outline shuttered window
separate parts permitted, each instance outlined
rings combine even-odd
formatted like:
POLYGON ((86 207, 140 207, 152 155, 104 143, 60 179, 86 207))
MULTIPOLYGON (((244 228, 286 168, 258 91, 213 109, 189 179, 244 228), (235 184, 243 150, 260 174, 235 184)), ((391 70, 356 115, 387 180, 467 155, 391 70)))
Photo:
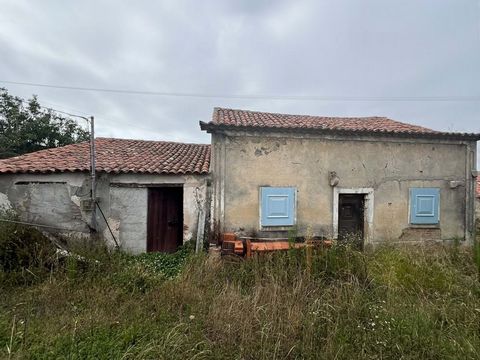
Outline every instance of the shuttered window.
POLYGON ((261 187, 260 190, 261 205, 260 209, 261 215, 261 226, 292 226, 295 222, 295 214, 296 202, 295 198, 296 194, 296 189, 293 187, 261 187))
POLYGON ((439 224, 439 219, 440 193, 440 189, 436 188, 410 188, 410 224, 439 224))

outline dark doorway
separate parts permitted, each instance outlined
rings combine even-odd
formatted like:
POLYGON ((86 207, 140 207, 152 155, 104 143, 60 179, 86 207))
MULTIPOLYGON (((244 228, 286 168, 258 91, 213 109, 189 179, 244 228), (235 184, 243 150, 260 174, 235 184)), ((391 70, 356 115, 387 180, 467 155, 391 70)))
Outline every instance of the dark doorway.
POLYGON ((147 252, 153 252, 157 251, 164 252, 174 252, 183 242, 183 187, 162 187, 160 188, 149 188, 148 193, 147 237, 147 252))
POLYGON ((364 231, 364 194, 339 194, 339 205, 338 228, 338 237, 339 241, 346 241, 354 243, 357 247, 361 248, 363 247, 364 231))

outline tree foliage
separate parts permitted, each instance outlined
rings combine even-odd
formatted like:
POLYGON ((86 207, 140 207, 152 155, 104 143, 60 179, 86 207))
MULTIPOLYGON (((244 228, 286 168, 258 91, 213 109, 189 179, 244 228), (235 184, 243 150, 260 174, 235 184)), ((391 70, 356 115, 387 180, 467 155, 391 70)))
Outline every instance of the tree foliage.
POLYGON ((27 101, 12 95, 4 88, 0 88, 0 158, 6 158, 20 155, 44 149, 58 147, 87 140, 88 138, 88 132, 78 124, 75 120, 61 115, 52 110, 42 108, 37 98, 35 95, 27 101))

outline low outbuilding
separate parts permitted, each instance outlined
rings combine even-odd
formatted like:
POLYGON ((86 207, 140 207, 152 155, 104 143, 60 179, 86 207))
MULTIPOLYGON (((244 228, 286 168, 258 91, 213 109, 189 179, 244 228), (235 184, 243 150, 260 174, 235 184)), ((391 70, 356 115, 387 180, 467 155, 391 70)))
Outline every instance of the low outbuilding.
POLYGON ((89 143, 81 143, 45 150, 8 159, 0 160, 0 206, 11 207, 17 212, 22 222, 34 224, 45 230, 70 236, 87 236, 93 233, 99 234, 112 244, 116 241, 124 249, 131 252, 160 251, 171 252, 186 241, 202 239, 207 212, 210 145, 154 141, 131 140, 107 138, 97 138, 95 142, 96 152, 96 205, 91 199, 90 150, 89 143))

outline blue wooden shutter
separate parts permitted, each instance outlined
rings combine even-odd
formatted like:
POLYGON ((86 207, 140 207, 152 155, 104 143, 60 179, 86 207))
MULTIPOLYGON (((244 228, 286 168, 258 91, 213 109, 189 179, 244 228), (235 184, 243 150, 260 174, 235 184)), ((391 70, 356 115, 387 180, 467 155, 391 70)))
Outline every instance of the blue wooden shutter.
POLYGON ((295 219, 295 188, 291 187, 261 187, 261 226, 290 226, 294 225, 295 219))
POLYGON ((437 188, 410 188, 410 224, 439 224, 440 189, 437 188))

